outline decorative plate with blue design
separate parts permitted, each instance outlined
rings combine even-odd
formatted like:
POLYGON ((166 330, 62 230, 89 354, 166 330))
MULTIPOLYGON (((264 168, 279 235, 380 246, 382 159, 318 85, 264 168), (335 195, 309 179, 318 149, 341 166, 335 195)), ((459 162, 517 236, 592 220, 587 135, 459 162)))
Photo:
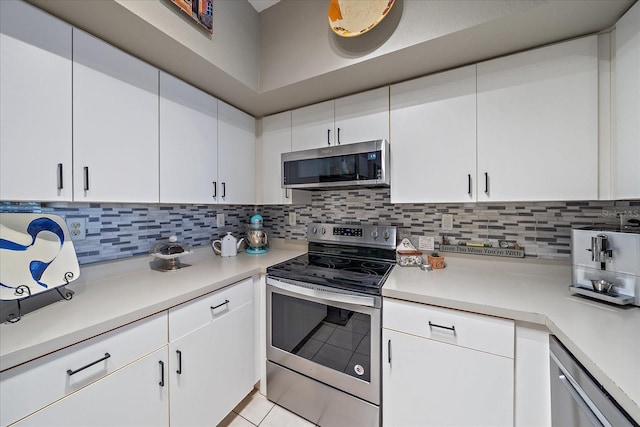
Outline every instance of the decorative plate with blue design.
POLYGON ((25 213, 0 213, 0 300, 11 300, 20 299, 67 284, 79 277, 79 266, 74 246, 72 242, 64 219, 57 215, 25 213))

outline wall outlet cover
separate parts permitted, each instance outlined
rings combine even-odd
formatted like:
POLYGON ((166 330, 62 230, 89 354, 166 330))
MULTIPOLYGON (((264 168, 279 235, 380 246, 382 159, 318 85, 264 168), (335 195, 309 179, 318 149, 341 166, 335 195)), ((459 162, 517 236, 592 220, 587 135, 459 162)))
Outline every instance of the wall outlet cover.
POLYGON ((442 217, 442 230, 447 231, 452 231, 453 229, 453 215, 451 214, 443 214, 442 217))
POLYGON ((216 226, 219 227, 224 227, 225 225, 225 217, 224 213, 218 213, 216 217, 216 226))
POLYGON ((290 226, 295 226, 296 224, 296 213, 294 212, 289 212, 288 215, 288 222, 290 226))
POLYGON ((86 218, 66 218, 65 220, 72 240, 84 240, 86 237, 86 218))

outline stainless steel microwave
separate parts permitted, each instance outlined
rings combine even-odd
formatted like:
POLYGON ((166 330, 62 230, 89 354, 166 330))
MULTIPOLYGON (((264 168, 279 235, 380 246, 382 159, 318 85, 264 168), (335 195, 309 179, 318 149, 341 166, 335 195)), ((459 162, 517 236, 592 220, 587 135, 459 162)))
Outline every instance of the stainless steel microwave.
POLYGON ((386 139, 372 141, 285 153, 281 154, 282 188, 317 190, 337 188, 372 187, 389 186, 390 182, 389 173, 389 144, 386 139))

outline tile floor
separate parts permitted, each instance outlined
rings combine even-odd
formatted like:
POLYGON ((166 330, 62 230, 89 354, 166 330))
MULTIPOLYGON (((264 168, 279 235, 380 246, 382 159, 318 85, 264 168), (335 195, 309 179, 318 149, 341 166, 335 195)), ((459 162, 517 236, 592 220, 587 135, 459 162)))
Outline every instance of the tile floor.
POLYGON ((279 406, 270 401, 256 390, 246 397, 217 427, 251 427, 255 426, 266 427, 313 427, 314 424, 279 406))

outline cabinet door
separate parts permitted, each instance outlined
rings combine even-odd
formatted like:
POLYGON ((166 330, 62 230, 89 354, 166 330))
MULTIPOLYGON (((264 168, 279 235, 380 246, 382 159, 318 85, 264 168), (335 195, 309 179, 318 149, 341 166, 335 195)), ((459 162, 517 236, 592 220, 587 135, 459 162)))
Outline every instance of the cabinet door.
POLYGON ((513 359, 443 343, 383 328, 383 426, 513 426, 514 383, 513 370, 513 359))
POLYGON ((591 36, 481 63, 477 65, 478 175, 478 201, 555 200, 597 200, 598 178, 598 78, 597 36, 591 36))
POLYGON ((72 98, 71 26, 49 15, 22 1, 0 1, 0 88, 0 200, 72 201, 72 98))
POLYGON ((73 121, 74 143, 74 201, 126 202, 159 202, 158 180, 159 163, 158 151, 158 70, 147 64, 82 31, 73 29, 73 121))
POLYGON ((347 144, 382 139, 389 139, 389 86, 380 88, 337 99, 335 101, 335 144, 347 144))
POLYGON ((391 132, 393 136, 391 163, 391 199, 392 203, 439 202, 467 202, 475 200, 476 160, 476 65, 462 68, 398 84, 391 86, 391 132))
POLYGON ((297 109, 292 111, 292 151, 297 151, 311 149, 321 148, 333 145, 334 137, 334 100, 328 101, 297 109))
POLYGON ((155 426, 168 425, 169 419, 167 357, 167 346, 159 350, 66 397, 15 424, 19 426, 125 426, 155 426))
POLYGON ((616 24, 615 37, 615 64, 614 107, 615 138, 612 149, 612 186, 614 199, 621 199, 640 198, 640 132, 640 5, 636 3, 616 24))
POLYGON ((291 152, 291 111, 284 112, 262 118, 262 178, 261 183, 263 195, 262 204, 290 204, 290 192, 282 188, 282 177, 281 154, 291 152))
POLYGON ((170 344, 171 371, 171 426, 216 425, 250 392, 254 384, 254 332, 253 303, 249 302, 170 344))
POLYGON ((217 99, 168 74, 160 72, 160 203, 186 203, 209 204, 215 202, 217 174, 217 99))
POLYGON ((256 167, 255 150, 256 137, 255 126, 255 118, 219 100, 218 108, 218 203, 231 204, 255 204, 256 200, 255 183, 255 171, 256 167))

